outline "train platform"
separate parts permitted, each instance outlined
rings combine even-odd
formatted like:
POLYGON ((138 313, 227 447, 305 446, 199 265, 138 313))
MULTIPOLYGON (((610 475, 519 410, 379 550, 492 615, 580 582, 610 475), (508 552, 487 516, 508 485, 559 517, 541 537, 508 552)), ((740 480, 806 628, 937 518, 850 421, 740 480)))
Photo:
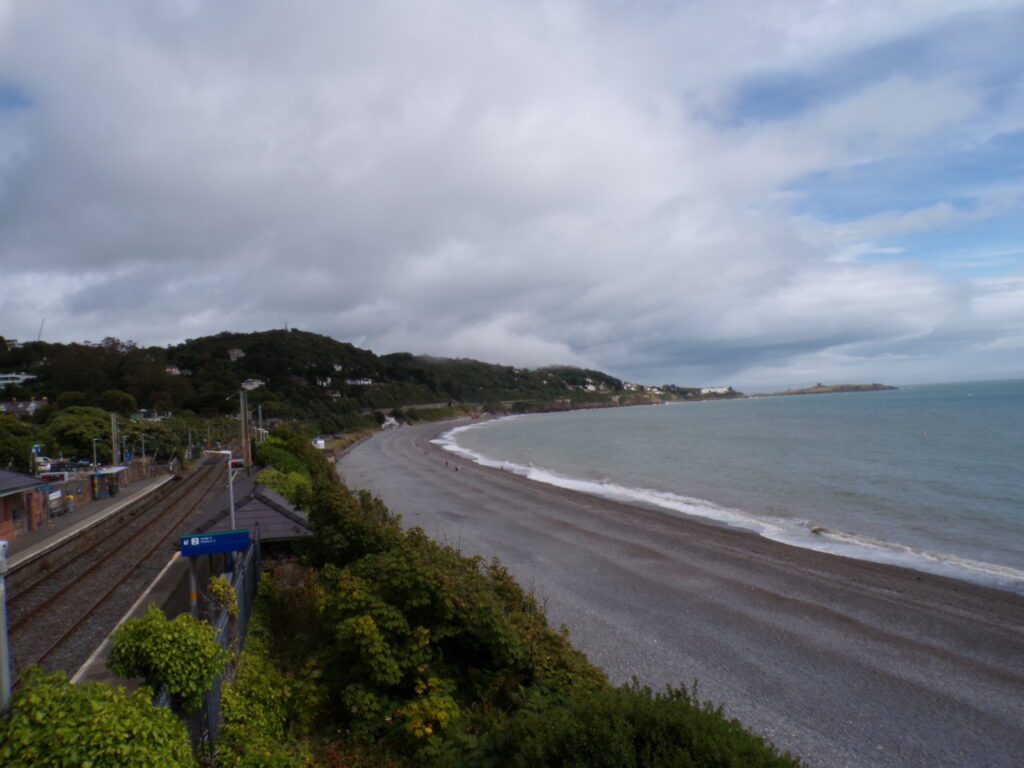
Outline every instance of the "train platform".
MULTIPOLYGON (((127 620, 142 617, 149 605, 154 604, 161 608, 169 619, 189 610, 188 583, 188 561, 175 552, 142 594, 137 599, 102 642, 70 679, 75 684, 96 682, 125 687, 129 692, 134 690, 142 683, 141 679, 123 679, 111 672, 107 666, 107 660, 112 648, 110 636, 127 620)), ((207 500, 194 530, 202 529, 204 522, 226 515, 229 505, 229 496, 225 477, 224 488, 207 500)), ((240 472, 234 483, 234 491, 236 506, 254 491, 257 471, 253 470, 248 476, 240 472)), ((203 557, 197 568, 197 575, 201 584, 206 584, 210 576, 210 563, 203 557)))
POLYGON ((81 510, 63 515, 54 519, 47 525, 21 535, 8 544, 8 566, 12 571, 36 559, 61 546, 64 542, 81 534, 132 504, 154 492, 174 479, 174 475, 165 474, 134 483, 120 492, 117 496, 93 502, 81 510))

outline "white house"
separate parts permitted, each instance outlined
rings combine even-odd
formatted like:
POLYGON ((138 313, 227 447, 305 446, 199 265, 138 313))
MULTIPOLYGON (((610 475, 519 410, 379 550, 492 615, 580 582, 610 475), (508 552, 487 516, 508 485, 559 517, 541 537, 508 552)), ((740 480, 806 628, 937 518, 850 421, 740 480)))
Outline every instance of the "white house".
POLYGON ((731 387, 705 387, 700 390, 700 395, 725 395, 731 392, 731 387))
POLYGON ((0 387, 5 387, 11 385, 20 385, 27 381, 38 378, 34 375, 23 373, 7 373, 5 374, 0 374, 0 387))
POLYGON ((245 356, 244 351, 238 348, 230 348, 227 353, 230 361, 234 362, 241 358, 245 356))
POLYGON ((372 378, 356 378, 354 379, 346 379, 346 384, 350 386, 368 386, 372 385, 372 378))
POLYGON ((247 391, 251 391, 263 386, 266 383, 262 380, 253 378, 251 378, 242 382, 241 387, 247 391))

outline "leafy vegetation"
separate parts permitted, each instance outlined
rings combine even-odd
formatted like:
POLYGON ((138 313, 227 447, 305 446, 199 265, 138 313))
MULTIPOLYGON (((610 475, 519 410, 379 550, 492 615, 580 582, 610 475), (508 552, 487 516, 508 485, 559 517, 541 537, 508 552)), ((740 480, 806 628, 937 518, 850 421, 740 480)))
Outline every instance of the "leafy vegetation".
POLYGON ((152 691, 145 687, 128 696, 122 688, 114 688, 101 684, 71 685, 63 673, 47 674, 36 667, 25 672, 21 689, 14 695, 10 716, 0 720, 0 764, 10 768, 63 768, 67 766, 96 766, 152 768, 183 768, 195 765, 184 724, 170 712, 153 706, 151 702, 152 691))
MULTIPOLYGON (((217 745, 217 761, 220 766, 267 767, 296 768, 315 764, 309 740, 316 716, 320 709, 322 689, 317 685, 318 671, 309 665, 297 675, 284 674, 274 664, 268 650, 265 599, 259 599, 251 617, 245 647, 235 668, 233 677, 222 689, 222 723, 217 745)), ((264 578, 260 586, 260 595, 265 594, 269 584, 264 578)))
POLYGON ((376 426, 373 410, 418 405, 410 420, 439 417, 456 402, 541 401, 607 402, 623 389, 621 381, 601 372, 564 367, 529 370, 474 361, 418 357, 405 353, 382 356, 324 336, 298 331, 274 330, 249 334, 223 333, 165 348, 143 347, 110 338, 98 344, 53 344, 32 341, 10 351, 0 344, 0 372, 24 371, 38 377, 26 385, 23 394, 47 395, 58 407, 90 406, 127 414, 137 407, 208 415, 233 413, 238 408, 237 393, 243 380, 258 379, 265 384, 249 393, 251 406, 261 405, 268 418, 313 420, 320 431, 330 432, 376 426))
POLYGON ((201 704, 203 694, 210 688, 215 678, 225 670, 229 657, 228 653, 216 642, 212 626, 185 613, 169 621, 161 610, 154 605, 150 605, 143 617, 125 622, 112 635, 112 649, 107 665, 116 674, 125 678, 141 677, 155 690, 166 689, 176 710, 183 713, 191 712, 201 704))
MULTIPOLYGON (((569 643, 566 634, 549 629, 541 609, 500 564, 466 556, 430 540, 418 529, 403 531, 386 506, 366 493, 353 494, 339 482, 330 464, 304 440, 295 436, 268 442, 270 449, 257 454, 282 474, 294 473, 296 460, 305 467, 313 496, 295 494, 291 501, 304 503, 318 535, 310 544, 305 568, 294 568, 264 586, 263 598, 269 619, 266 652, 273 660, 271 677, 312 669, 313 700, 323 702, 317 717, 320 759, 340 765, 373 764, 460 766, 691 766, 695 768, 778 767, 799 765, 682 687, 658 693, 635 686, 614 687, 569 643)), ((285 729, 311 720, 285 716, 285 729)))
MULTIPOLYGON (((0 467, 30 472, 28 455, 32 445, 40 444, 44 455, 91 462, 93 455, 93 438, 97 439, 96 454, 101 464, 111 461, 110 413, 94 406, 55 404, 39 412, 37 420, 22 420, 0 415, 0 467)), ((209 437, 213 440, 235 435, 238 429, 237 423, 225 418, 202 419, 193 415, 185 414, 158 421, 119 419, 119 431, 129 452, 137 456, 141 454, 144 441, 147 458, 163 462, 173 457, 184 458, 191 434, 194 446, 209 437)), ((60 397, 63 402, 78 402, 60 397)))

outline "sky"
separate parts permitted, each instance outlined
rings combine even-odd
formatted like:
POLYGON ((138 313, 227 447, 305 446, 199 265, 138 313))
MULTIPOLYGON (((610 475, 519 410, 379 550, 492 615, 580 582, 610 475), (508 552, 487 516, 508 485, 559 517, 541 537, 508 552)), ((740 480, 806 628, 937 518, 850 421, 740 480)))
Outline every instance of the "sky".
POLYGON ((592 366, 638 382, 754 389, 838 382, 925 383, 1024 375, 1024 3, 919 1, 430 0, 288 0, 145 0, 96 3, 0 0, 0 335, 22 339, 57 341, 118 338, 159 346, 211 333, 289 327, 319 332, 372 349, 468 357, 525 367, 558 363, 592 366))

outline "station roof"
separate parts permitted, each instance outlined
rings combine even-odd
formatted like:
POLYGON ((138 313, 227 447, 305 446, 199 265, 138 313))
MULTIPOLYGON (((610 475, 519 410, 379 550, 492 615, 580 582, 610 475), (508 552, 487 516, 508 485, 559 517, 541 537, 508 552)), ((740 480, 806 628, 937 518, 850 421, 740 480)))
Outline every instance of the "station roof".
POLYGON ((0 470, 0 496, 6 496, 30 490, 45 485, 36 477, 22 473, 0 470))
MULTIPOLYGON (((258 526, 261 542, 287 541, 314 535, 306 514, 296 508, 280 495, 260 485, 255 485, 250 493, 236 500, 235 516, 237 529, 249 529, 253 536, 258 526)), ((197 532, 207 533, 231 530, 228 508, 224 507, 209 515, 197 528, 197 532)))

